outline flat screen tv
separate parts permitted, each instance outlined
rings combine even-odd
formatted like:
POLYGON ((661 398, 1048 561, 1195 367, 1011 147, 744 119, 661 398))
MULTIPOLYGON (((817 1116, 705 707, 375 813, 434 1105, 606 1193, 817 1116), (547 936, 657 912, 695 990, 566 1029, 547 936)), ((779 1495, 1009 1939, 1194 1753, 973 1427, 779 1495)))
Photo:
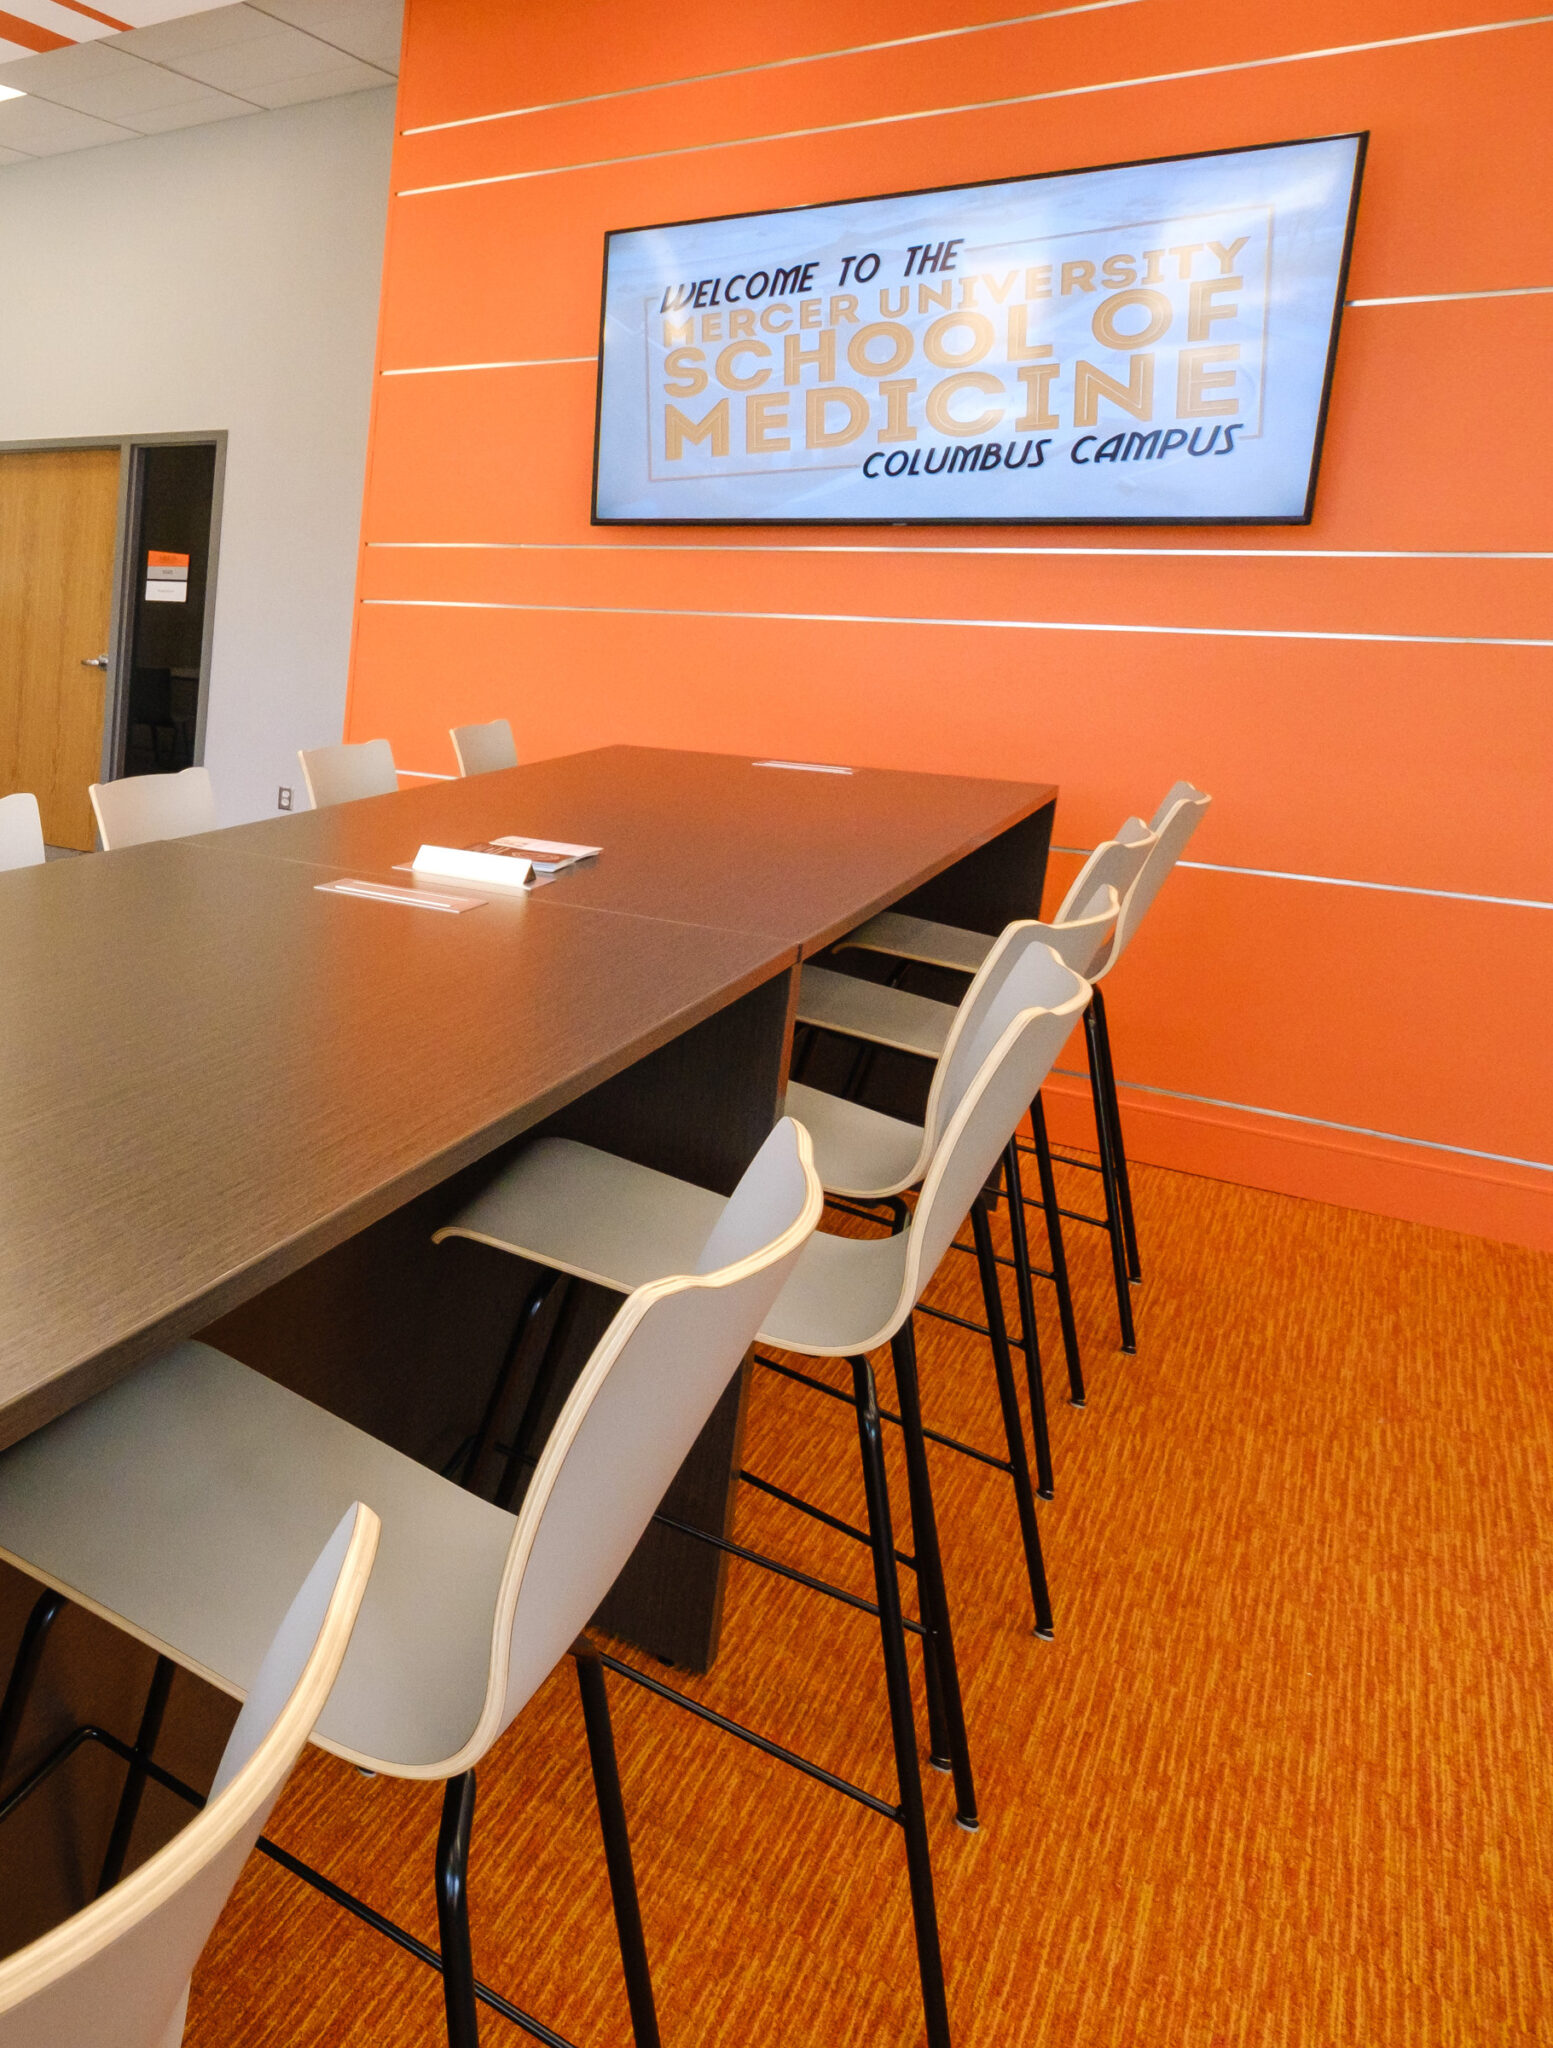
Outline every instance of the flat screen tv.
POLYGON ((611 232, 606 241, 593 500, 595 524, 1301 523, 1310 520, 1366 139, 1348 135, 611 232))

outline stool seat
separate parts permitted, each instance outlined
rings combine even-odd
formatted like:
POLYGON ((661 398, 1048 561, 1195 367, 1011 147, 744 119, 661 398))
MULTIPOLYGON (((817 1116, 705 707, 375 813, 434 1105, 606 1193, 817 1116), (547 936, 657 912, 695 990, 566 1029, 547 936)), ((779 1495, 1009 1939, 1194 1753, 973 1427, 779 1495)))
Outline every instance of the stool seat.
POLYGON ((996 942, 993 936, 892 911, 879 914, 847 935, 844 943, 847 947, 876 952, 970 975, 977 973, 996 942))
POLYGON ((815 1232, 761 1327, 759 1339, 786 1351, 821 1357, 848 1357, 869 1352, 887 1343, 912 1306, 911 1233, 864 1239, 815 1232))
POLYGON ((914 1186, 925 1169, 924 1128, 887 1115, 865 1105, 794 1082, 789 1086, 783 1111, 807 1128, 814 1149, 815 1169, 828 1193, 865 1200, 879 1200, 914 1186))
POLYGON ((206 1344, 189 1340, 0 1455, 0 1553, 238 1698, 245 1697, 291 1598, 345 1511, 357 1500, 371 1501, 383 1523, 376 1564, 347 1656, 313 1739, 349 1760, 402 1775, 440 1777, 474 1731, 486 1699, 497 1600, 516 1519, 206 1344))
MULTIPOLYGON (((527 1147, 490 1186, 436 1233, 433 1242, 464 1236, 621 1292, 673 1274, 694 1272, 726 1201, 715 1193, 571 1140, 546 1138, 527 1147)), ((816 1233, 807 1240, 758 1334, 758 1340, 816 1356, 847 1356, 885 1343, 899 1319, 910 1239, 906 1235, 867 1240, 816 1233)))
POLYGON ((694 1273, 706 1243, 726 1204, 724 1196, 570 1139, 541 1138, 528 1145, 487 1188, 433 1235, 434 1244, 450 1236, 464 1236, 622 1293, 671 1274, 694 1273))
POLYGON ((935 1060, 942 1055, 957 1011, 955 1006, 906 991, 820 967, 805 966, 800 976, 797 1022, 935 1060))

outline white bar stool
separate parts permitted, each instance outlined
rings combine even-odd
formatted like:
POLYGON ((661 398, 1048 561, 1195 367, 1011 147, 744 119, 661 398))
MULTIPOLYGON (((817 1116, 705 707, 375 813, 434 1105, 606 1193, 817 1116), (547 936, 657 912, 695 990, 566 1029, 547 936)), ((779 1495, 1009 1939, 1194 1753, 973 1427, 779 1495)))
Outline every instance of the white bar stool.
MULTIPOLYGON (((788 1112, 806 1124, 816 1145, 816 1165, 829 1198, 900 1210, 899 1196, 922 1179, 947 1121, 986 1051, 1012 1013, 1002 999, 1010 975, 1031 946, 1050 948, 1050 927, 1032 921, 1011 924, 990 946, 960 1004, 953 1008, 906 991, 822 969, 804 969, 799 1019, 912 1053, 939 1046, 922 1127, 883 1115, 852 1099, 792 1083, 787 1098, 788 1112)), ((1051 1499, 1053 1480, 1044 1386, 1034 1312, 1033 1281, 1022 1203, 1010 1200, 1011 1237, 1022 1324, 1018 1345, 1024 1353, 1035 1437, 1039 1492, 1051 1499)), ((1103 883, 1092 892, 1092 913, 1060 928, 1061 955, 1075 971, 1104 947, 1117 913, 1116 890, 1103 883)), ((1059 1217, 1054 1199, 1045 1211, 1054 1279, 1065 1338, 1071 1399, 1082 1406, 1084 1390, 1059 1217)), ((972 1210, 974 1246, 955 1248, 976 1252, 988 1322, 969 1325, 993 1339, 993 1295, 1000 1284, 983 1203, 972 1210)), ((1018 1187, 1018 1166, 1012 1137, 1002 1165, 1008 1187, 1018 1187)), ((925 1313, 964 1323, 962 1318, 920 1304, 925 1313)))
POLYGON ((178 2048, 184 2037, 190 1973, 325 1703, 346 1654, 374 1559, 380 1525, 372 1511, 358 1504, 346 1513, 293 1599, 258 1667, 247 1702, 232 1731, 202 1813, 122 1884, 0 1964, 0 2048, 178 2048))
MULTIPOLYGON (((1087 984, 1039 947, 1011 972, 1005 993, 1012 1002, 1040 993, 1040 1006, 1018 1007, 981 1059, 941 1137, 907 1228, 874 1241, 817 1234, 809 1240, 759 1331, 762 1342, 815 1357, 846 1358, 851 1368, 868 1516, 867 1534, 838 1524, 871 1549, 899 1796, 896 1809, 628 1667, 612 1664, 664 1696, 902 1823, 930 2048, 948 2048, 948 2017, 905 1649, 876 1390, 868 1352, 890 1345, 900 1399, 931 1714, 943 1731, 962 1826, 978 1825, 921 1417, 911 1319, 917 1300, 992 1170, 1088 997, 1087 984)), ((556 1272, 621 1291, 683 1266, 703 1238, 720 1199, 707 1190, 569 1139, 545 1138, 531 1144, 435 1237, 468 1237, 556 1272)), ((1032 1502, 1026 1489, 1020 1505, 1042 1634, 1052 1626, 1032 1502)), ((835 1590, 757 1553, 676 1522, 668 1525, 823 1591, 835 1590)), ((1000 1394, 1012 1451, 1020 1428, 1006 1345, 1000 1360, 1000 1394)))
MULTIPOLYGON (((928 1059, 937 1058, 954 1014, 953 1006, 898 988, 823 968, 805 967, 800 985, 799 1022, 928 1059)), ((1150 830, 1134 820, 1090 854, 1053 920, 1015 925, 1043 940, 1087 980, 1106 971, 1114 953, 1121 908, 1155 843, 1150 830)), ((897 977, 909 961, 974 975, 981 970, 999 941, 986 935, 886 912, 840 942, 840 947, 887 952, 898 959, 897 977)), ((1093 1220, 1060 1208, 1042 1102, 1038 1094, 1029 1109, 1033 1140, 1072 1400, 1082 1406, 1085 1390, 1062 1231, 1063 1214, 1093 1220)), ((1033 1290, 1017 1138, 1004 1170, 1010 1193, 1010 1232, 1022 1321, 1033 1330, 1033 1290)), ((1126 1281, 1124 1243, 1119 1219, 1110 1236, 1123 1349, 1134 1348, 1131 1304, 1126 1281)), ((1043 1468, 1043 1491, 1050 1487, 1049 1462, 1043 1468)), ((864 1078, 854 1065, 853 1081, 864 1078)))
POLYGON ((461 777, 513 768, 518 765, 518 758, 510 724, 504 717, 492 721, 450 728, 450 736, 461 777))
MULTIPOLYGON (((1174 784, 1150 820, 1128 819, 1114 840, 1096 849, 1065 898, 1056 921, 1059 925, 1087 883, 1091 866, 1108 845, 1121 844, 1144 853, 1127 887, 1119 887, 1121 907, 1109 949, 1092 963, 1086 976, 1094 986, 1094 1000, 1086 1016, 1086 1043, 1100 1165, 1059 1154, 1064 1163, 1100 1173, 1106 1214, 1100 1219, 1082 1211, 1063 1210, 1065 1216, 1106 1230, 1110 1242, 1122 1351, 1137 1350, 1130 1287, 1142 1279, 1102 982, 1115 968, 1143 917, 1203 816, 1211 798, 1185 781, 1174 784)), ((986 936, 886 914, 866 924, 842 942, 968 972, 973 970, 963 963, 992 944, 986 936)), ((1042 1164, 1044 1198, 1051 1154, 1044 1135, 1044 1113, 1038 1104, 1032 1108, 1036 1153, 1042 1164)))
POLYGON ((399 785, 390 744, 385 738, 352 744, 341 743, 297 752, 310 800, 315 809, 369 797, 397 793, 399 785))
MULTIPOLYGON (((560 1412, 517 1515, 505 1512, 208 1346, 187 1341, 0 1456, 0 1555, 239 1698, 251 1687, 286 1587, 347 1500, 370 1497, 384 1522, 378 1563, 352 1644, 314 1740, 365 1770, 446 1784, 436 1870, 444 1995, 451 2048, 476 2048, 478 1997, 521 2026, 530 2018, 475 1980, 468 1924, 467 1868, 477 1765, 569 1649, 577 1663, 635 2039, 656 2048, 658 2036, 600 1664, 579 1635, 629 1557, 814 1229, 823 1201, 803 1132, 780 1122, 679 1273, 635 1288, 613 1318, 560 1412)), ((375 1915, 371 1923, 433 1963, 437 1957, 375 1915)))

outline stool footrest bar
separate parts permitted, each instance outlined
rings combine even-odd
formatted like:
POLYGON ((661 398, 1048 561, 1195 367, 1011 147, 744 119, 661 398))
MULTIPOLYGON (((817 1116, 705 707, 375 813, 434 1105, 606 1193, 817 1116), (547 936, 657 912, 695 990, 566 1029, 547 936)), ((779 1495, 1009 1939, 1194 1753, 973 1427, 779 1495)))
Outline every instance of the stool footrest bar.
MULTIPOLYGON (((1049 1269, 1044 1269, 1032 1263, 1030 1270, 1033 1277, 1054 1281, 1056 1275, 1049 1269)), ((952 1241, 951 1249, 970 1256, 976 1256, 975 1247, 957 1240, 952 1241)), ((994 1254, 995 1262, 998 1266, 1017 1270, 1016 1261, 1006 1255, 994 1254)), ((1024 1196, 1024 1206, 1036 1208, 1044 1213, 1044 1206, 1040 1201, 1024 1196)))
MULTIPOLYGON (((443 1968, 442 1959, 437 1951, 263 1835, 256 1844, 260 1852, 440 1974, 443 1968)), ((526 2013, 491 1988, 476 1980, 474 1987, 476 1998, 550 2048, 576 2048, 574 2043, 533 2016, 526 2013)))
POLYGON ((1063 1208, 1057 1212, 1064 1218, 1082 1222, 1089 1226, 1107 1231, 1111 1228, 1106 1218, 1063 1208))
MULTIPOLYGON (((741 1467, 738 1475, 741 1481, 858 1543, 871 1547, 871 1539, 866 1532, 741 1467)), ((906 1569, 916 1570, 915 1556, 896 1548, 896 1561, 906 1569)))
MULTIPOLYGON (((926 1439, 1007 1472, 1011 1469, 1007 1460, 1003 1460, 924 1425, 922 1433, 926 1439)), ((820 1380, 757 1354, 755 1362, 777 1373, 828 1394, 850 1406, 855 1406, 852 1397, 820 1380)), ((918 1310, 987 1334, 985 1326, 966 1321, 945 1311, 933 1310, 919 1303, 918 1310)), ((881 1407, 877 1410, 881 1419, 899 1428, 903 1426, 898 1414, 881 1407)), ((851 1528, 849 1532, 864 1542, 868 1540, 863 1532, 851 1528)), ((782 1495, 791 1505, 804 1506, 794 1496, 782 1495)), ((1010 1338, 1010 1342, 1018 1349, 1024 1348, 1020 1339, 1010 1338)))
MULTIPOLYGON (((880 1613, 877 1605, 863 1597, 760 1552, 695 1527, 660 1511, 653 1517, 656 1523, 827 1596, 877 1619, 880 1613)), ((926 1634, 922 1623, 903 1616, 902 1626, 908 1631, 920 1635, 926 1634)))
POLYGON ((682 1708, 776 1760, 782 1762, 890 1820, 902 1823, 900 1808, 816 1764, 809 1759, 749 1729, 632 1666, 601 1652, 600 1661, 607 1669, 682 1708))
MULTIPOLYGON (((151 1780, 197 1809, 206 1805, 204 1796, 125 1742, 93 1723, 74 1728, 0 1804, 0 1823, 79 1748, 89 1741, 106 1748, 126 1764, 137 1765, 151 1780)), ((443 1964, 438 1952, 263 1835, 255 1844, 259 1851, 441 1974, 443 1964)), ((477 1980, 475 1995, 500 2015, 551 2048, 577 2048, 574 2043, 477 1980)))

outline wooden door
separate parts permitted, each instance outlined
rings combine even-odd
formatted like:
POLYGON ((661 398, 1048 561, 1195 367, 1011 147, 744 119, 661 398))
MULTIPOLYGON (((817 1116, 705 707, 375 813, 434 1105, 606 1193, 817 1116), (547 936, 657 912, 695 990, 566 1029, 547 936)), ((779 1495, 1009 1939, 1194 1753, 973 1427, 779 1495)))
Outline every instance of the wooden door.
POLYGON ((0 795, 30 789, 39 802, 45 839, 49 844, 89 851, 96 843, 87 786, 101 778, 103 728, 110 674, 85 664, 108 653, 121 459, 117 447, 0 453, 0 795))

